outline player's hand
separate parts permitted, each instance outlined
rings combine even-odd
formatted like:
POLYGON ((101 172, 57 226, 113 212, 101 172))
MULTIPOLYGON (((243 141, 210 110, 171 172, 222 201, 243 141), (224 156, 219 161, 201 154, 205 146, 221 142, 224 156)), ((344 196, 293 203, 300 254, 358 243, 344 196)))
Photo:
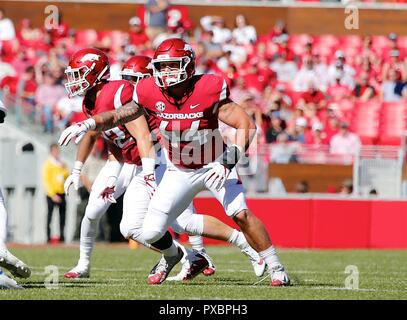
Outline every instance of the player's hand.
POLYGON ((58 195, 55 195, 50 198, 52 199, 54 203, 60 203, 62 202, 62 198, 58 195))
POLYGON ((114 186, 112 187, 107 187, 100 193, 100 197, 107 203, 116 203, 116 201, 114 197, 115 188, 114 186))
POLYGON ((80 183, 80 179, 81 171, 76 169, 73 169, 71 174, 66 180, 64 184, 64 191, 66 195, 69 195, 69 188, 73 185, 75 190, 78 190, 81 184, 80 183))
POLYGON ((62 132, 58 141, 59 145, 63 146, 67 146, 72 139, 75 138, 75 144, 78 144, 82 139, 87 131, 92 130, 96 128, 96 124, 94 120, 95 119, 90 118, 86 120, 72 125, 67 128, 62 132))
POLYGON ((146 184, 146 186, 150 199, 151 199, 154 194, 155 191, 157 187, 156 178, 155 180, 155 175, 156 174, 152 173, 144 176, 144 180, 146 184))
POLYGON ((157 185, 155 177, 155 159, 153 158, 146 157, 142 157, 141 162, 142 162, 142 166, 144 178, 144 180, 146 184, 147 191, 150 199, 152 198, 155 191, 157 187, 157 185))
POLYGON ((212 162, 202 167, 209 170, 205 173, 204 181, 205 185, 208 189, 213 189, 213 188, 217 191, 219 191, 224 185, 230 173, 230 169, 218 162, 212 162))

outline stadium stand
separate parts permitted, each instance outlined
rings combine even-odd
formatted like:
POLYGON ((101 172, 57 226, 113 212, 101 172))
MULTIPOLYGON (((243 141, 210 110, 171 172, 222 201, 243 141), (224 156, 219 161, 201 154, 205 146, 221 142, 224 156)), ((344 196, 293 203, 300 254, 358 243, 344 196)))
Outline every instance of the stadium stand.
MULTIPOLYGON (((331 137, 338 132, 338 122, 349 121, 351 130, 358 135, 363 145, 398 145, 406 127, 405 114, 407 95, 407 36, 394 34, 369 36, 324 34, 320 35, 302 34, 291 34, 283 21, 278 21, 274 27, 270 26, 270 32, 257 34, 256 29, 239 13, 239 27, 231 28, 218 23, 220 17, 209 15, 201 18, 201 24, 193 25, 186 7, 174 8, 177 13, 168 18, 168 32, 162 37, 177 36, 188 38, 197 53, 197 71, 220 74, 229 82, 232 92, 237 90, 239 81, 244 81, 244 89, 240 90, 239 97, 245 99, 250 96, 250 103, 247 110, 254 116, 263 136, 258 141, 276 144, 279 139, 265 139, 264 135, 271 130, 271 124, 275 118, 282 122, 282 131, 278 134, 287 134, 289 142, 311 145, 316 144, 306 137, 314 136, 313 127, 320 126, 321 136, 326 137, 317 144, 329 145, 331 137), (249 30, 250 38, 244 39, 245 30, 249 30), (302 132, 298 132, 298 123, 303 123, 302 132), (285 102, 281 103, 279 94, 283 94, 285 102)), ((65 23, 56 31, 48 31, 43 28, 34 28, 28 18, 21 21, 13 21, 16 30, 14 38, 1 41, 0 84, 2 96, 11 111, 21 112, 33 122, 44 126, 44 132, 62 129, 71 122, 82 119, 80 103, 69 103, 61 97, 57 102, 42 96, 50 91, 59 92, 62 88, 64 80, 63 69, 72 53, 81 47, 94 46, 105 50, 111 58, 111 78, 115 79, 122 63, 132 54, 151 54, 155 44, 145 37, 142 10, 138 10, 140 18, 129 21, 129 30, 109 30, 79 29, 71 28, 65 23)), ((331 159, 329 154, 324 159, 331 159)))

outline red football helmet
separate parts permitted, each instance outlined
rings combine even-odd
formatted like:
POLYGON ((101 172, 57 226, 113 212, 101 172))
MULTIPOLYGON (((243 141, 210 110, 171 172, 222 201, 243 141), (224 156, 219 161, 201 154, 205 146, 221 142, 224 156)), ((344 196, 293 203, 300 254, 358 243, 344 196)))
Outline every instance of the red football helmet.
POLYGON ((109 69, 110 67, 107 55, 101 50, 93 48, 88 48, 77 51, 71 58, 68 66, 65 71, 67 78, 66 88, 70 97, 85 94, 87 90, 93 87, 100 82, 102 78, 107 78, 109 74, 109 69))
POLYGON ((136 84, 137 84, 140 79, 147 78, 152 76, 152 70, 150 66, 151 58, 147 56, 139 55, 130 58, 125 62, 120 73, 122 79, 131 81, 136 84))
POLYGON ((164 88, 178 84, 192 77, 195 72, 195 54, 190 45, 182 39, 178 38, 172 38, 163 41, 157 48, 152 59, 153 74, 156 84, 160 87, 164 87, 164 88))

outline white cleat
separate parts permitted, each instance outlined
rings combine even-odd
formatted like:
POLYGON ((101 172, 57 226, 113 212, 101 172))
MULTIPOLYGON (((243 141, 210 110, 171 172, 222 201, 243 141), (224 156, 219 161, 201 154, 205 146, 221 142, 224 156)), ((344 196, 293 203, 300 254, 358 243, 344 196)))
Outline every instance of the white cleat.
POLYGON ((184 255, 181 261, 182 267, 180 272, 176 276, 168 277, 166 281, 186 281, 191 280, 201 272, 203 273, 209 266, 209 262, 207 258, 207 255, 203 255, 201 251, 190 250, 186 250, 183 248, 184 255))
POLYGON ((271 278, 271 286, 289 286, 290 284, 290 280, 287 273, 282 265, 278 265, 274 267, 273 267, 270 272, 271 278))
POLYGON ((73 279, 84 278, 89 278, 90 276, 90 268, 81 268, 77 266, 75 267, 66 273, 64 275, 65 278, 73 279))
POLYGON ((18 277, 22 278, 26 278, 30 277, 31 273, 31 269, 23 262, 19 259, 10 253, 7 249, 4 249, 0 251, 0 267, 2 267, 10 271, 12 275, 18 277))
POLYGON ((248 246, 248 247, 242 250, 241 251, 247 256, 248 256, 251 263, 253 267, 255 275, 259 277, 263 276, 266 270, 266 263, 252 247, 248 246))
POLYGON ((4 274, 2 270, 0 270, 0 289, 23 289, 23 287, 17 284, 17 282, 13 279, 9 278, 8 276, 4 274))

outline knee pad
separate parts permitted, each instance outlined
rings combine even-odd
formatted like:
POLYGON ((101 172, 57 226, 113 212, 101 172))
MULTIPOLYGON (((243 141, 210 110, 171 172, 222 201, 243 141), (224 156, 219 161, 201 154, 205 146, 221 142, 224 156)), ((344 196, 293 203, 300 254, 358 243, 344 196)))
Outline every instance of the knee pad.
POLYGON ((85 215, 89 220, 94 221, 94 220, 99 221, 108 209, 109 205, 106 205, 100 206, 92 204, 88 204, 85 211, 85 215))
POLYGON ((156 242, 162 238, 165 232, 164 233, 160 231, 152 230, 143 230, 141 236, 144 240, 146 242, 150 244, 152 244, 156 242))
POLYGON ((120 226, 120 231, 124 238, 128 239, 130 238, 136 241, 142 237, 142 228, 137 228, 129 226, 121 222, 119 228, 120 226))
POLYGON ((126 224, 122 221, 119 226, 121 234, 122 234, 124 238, 129 239, 130 237, 130 230, 126 224))
POLYGON ((120 230, 123 236, 127 239, 131 239, 145 246, 150 248, 151 246, 150 244, 145 241, 142 235, 142 229, 140 228, 130 228, 121 223, 120 226, 120 230))
POLYGON ((185 232, 191 235, 198 235, 198 236, 202 235, 204 227, 204 216, 200 214, 193 214, 184 218, 181 214, 181 216, 174 222, 172 226, 175 232, 180 233, 185 233, 185 232))

